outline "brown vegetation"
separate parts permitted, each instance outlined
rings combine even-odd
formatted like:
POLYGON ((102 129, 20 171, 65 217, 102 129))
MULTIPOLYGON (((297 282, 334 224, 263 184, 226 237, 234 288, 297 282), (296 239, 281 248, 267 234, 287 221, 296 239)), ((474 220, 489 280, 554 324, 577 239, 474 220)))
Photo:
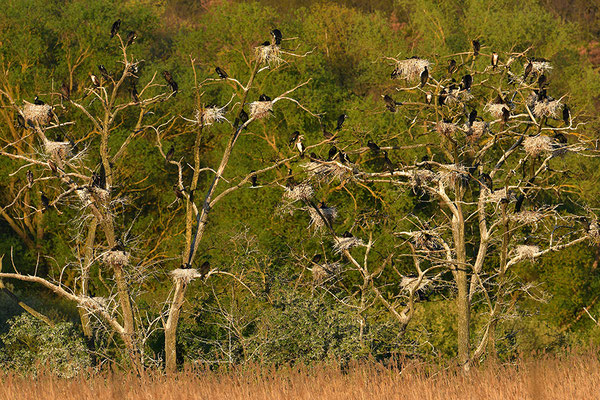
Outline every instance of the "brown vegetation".
POLYGON ((0 400, 59 399, 159 399, 164 400, 187 399, 329 399, 503 399, 596 399, 600 382, 600 362, 597 355, 590 354, 562 358, 540 358, 530 361, 522 361, 512 365, 489 365, 476 368, 466 375, 459 370, 447 370, 410 363, 401 369, 388 368, 376 363, 364 363, 351 366, 343 371, 333 366, 282 368, 276 371, 251 367, 242 367, 225 371, 188 371, 169 377, 155 373, 142 377, 131 374, 106 374, 87 379, 82 376, 70 380, 44 375, 35 380, 9 375, 2 376, 0 387, 0 400))

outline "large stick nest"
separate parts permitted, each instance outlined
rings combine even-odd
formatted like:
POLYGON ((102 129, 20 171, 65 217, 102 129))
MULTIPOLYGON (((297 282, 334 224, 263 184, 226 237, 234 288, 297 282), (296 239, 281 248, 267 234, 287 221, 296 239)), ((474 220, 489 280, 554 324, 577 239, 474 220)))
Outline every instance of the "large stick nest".
POLYGON ((287 199, 293 201, 308 200, 314 196, 314 190, 311 185, 304 183, 299 183, 301 184, 294 185, 290 187, 286 187, 283 196, 287 199))
POLYGON ((410 81, 420 78, 421 73, 423 72, 426 67, 429 68, 430 64, 428 60, 415 57, 411 58, 398 61, 394 70, 392 74, 393 77, 401 77, 406 79, 410 81))
POLYGON ((65 160, 70 152, 70 142, 64 142, 46 141, 44 144, 45 152, 56 159, 65 160))
POLYGON ((129 264, 129 259, 130 255, 126 252, 118 250, 110 250, 105 253, 104 258, 104 262, 110 265, 114 266, 116 265, 121 266, 125 266, 129 264))
POLYGON ((517 257, 522 258, 526 258, 531 259, 535 258, 535 256, 540 250, 541 249, 537 246, 531 245, 518 245, 515 250, 514 253, 517 257))
POLYGON ((272 113, 273 107, 273 101, 256 101, 251 103, 250 104, 250 116, 256 119, 259 119, 267 117, 272 113))
POLYGON ((323 229, 326 225, 325 220, 330 226, 338 215, 336 207, 319 207, 320 214, 313 207, 309 207, 308 210, 311 220, 309 227, 315 227, 315 229, 323 229), (323 217, 322 219, 321 214, 323 217))
POLYGON ((553 144, 554 140, 550 137, 545 135, 541 135, 527 137, 523 141, 523 147, 526 153, 532 157, 536 157, 542 154, 552 152, 554 149, 553 144))
POLYGON ((53 110, 52 106, 44 104, 40 105, 33 104, 26 101, 24 101, 24 106, 22 111, 25 120, 33 124, 38 124, 42 126, 48 125, 52 119, 53 114, 53 110))
POLYGON ((537 118, 545 117, 558 118, 559 114, 563 107, 563 104, 558 100, 545 99, 541 101, 536 101, 533 106, 533 113, 537 118))
POLYGON ((403 276, 400 283, 401 288, 409 292, 414 292, 425 289, 429 285, 432 283, 432 280, 424 277, 419 281, 419 277, 413 277, 403 276))
POLYGON ((276 44, 271 44, 266 46, 262 45, 255 47, 255 56, 257 61, 271 65, 272 64, 277 66, 283 62, 280 49, 276 44))
POLYGON ((314 178, 320 180, 327 180, 331 181, 338 178, 341 181, 348 177, 353 177, 352 169, 336 162, 316 162, 312 161, 302 165, 310 178, 314 178))
POLYGON ((360 246, 364 246, 364 242, 360 238, 352 237, 337 237, 337 241, 334 245, 335 252, 340 253, 343 251, 348 250, 352 248, 360 246))
POLYGON ((484 106, 484 111, 488 112, 493 116, 496 118, 501 118, 505 109, 509 111, 510 111, 510 106, 506 104, 490 103, 489 103, 484 106))
POLYGON ((311 270, 312 273, 313 283, 317 286, 321 285, 337 277, 341 271, 341 264, 337 262, 332 262, 334 263, 318 264, 313 266, 311 270))
POLYGON ((173 270, 169 273, 175 282, 182 282, 183 284, 187 284, 202 275, 195 269, 191 268, 187 269, 180 268, 173 270))
POLYGON ((218 122, 225 119, 224 112, 224 108, 220 108, 216 106, 211 106, 205 108, 201 110, 197 110, 195 116, 197 123, 206 126, 212 125, 213 123, 218 122))

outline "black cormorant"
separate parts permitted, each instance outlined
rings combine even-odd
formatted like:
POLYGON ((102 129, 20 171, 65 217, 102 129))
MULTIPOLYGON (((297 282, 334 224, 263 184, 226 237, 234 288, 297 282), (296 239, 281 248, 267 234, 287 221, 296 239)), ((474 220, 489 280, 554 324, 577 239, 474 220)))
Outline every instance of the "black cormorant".
POLYGON ((334 130, 340 130, 342 127, 344 123, 347 118, 347 116, 346 114, 342 114, 338 117, 337 122, 336 129, 334 130))
POLYGON ((118 32, 121 24, 121 20, 119 19, 118 19, 112 24, 110 38, 113 38, 118 32))
POLYGON ((215 69, 215 71, 219 77, 219 78, 223 79, 227 79, 228 78, 228 74, 222 69, 218 66, 215 69))

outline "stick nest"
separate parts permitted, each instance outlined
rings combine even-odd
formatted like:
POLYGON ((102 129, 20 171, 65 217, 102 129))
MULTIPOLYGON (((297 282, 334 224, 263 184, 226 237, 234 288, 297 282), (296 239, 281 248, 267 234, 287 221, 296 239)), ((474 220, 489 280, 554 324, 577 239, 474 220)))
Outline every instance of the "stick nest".
POLYGON ((301 183, 290 187, 285 187, 284 198, 292 201, 307 200, 313 197, 314 191, 311 185, 305 183, 301 183))
POLYGON ((336 162, 317 162, 311 161, 300 166, 305 169, 307 173, 310 178, 314 178, 320 180, 326 180, 333 181, 334 179, 338 179, 342 181, 346 178, 352 176, 352 169, 348 167, 342 165, 336 162))
POLYGON ((31 122, 33 124, 39 124, 40 126, 44 126, 49 124, 52 118, 53 112, 52 106, 44 104, 45 105, 38 105, 34 104, 24 101, 24 106, 22 111, 25 121, 31 122))
POLYGON ((589 238, 592 243, 596 244, 600 244, 600 225, 598 221, 594 220, 590 225, 588 232, 589 238))
POLYGON ((523 147, 525 151, 528 155, 532 157, 536 157, 544 153, 548 153, 554 151, 553 144, 553 140, 551 137, 544 135, 536 135, 538 136, 528 137, 523 140, 523 147))
POLYGON ((521 212, 510 214, 510 220, 520 223, 525 224, 530 224, 535 223, 539 221, 545 217, 542 213, 535 211, 521 211, 521 212))
POLYGON ((419 277, 413 277, 403 276, 400 283, 401 288, 409 292, 414 292, 425 289, 428 285, 432 283, 432 280, 424 277, 419 281, 419 277))
POLYGON ((526 258, 531 259, 535 258, 536 252, 537 254, 540 250, 541 249, 537 246, 531 245, 518 245, 515 250, 515 255, 520 258, 526 258))
POLYGON ((503 115, 503 110, 505 109, 509 111, 510 111, 510 107, 506 104, 489 103, 484 106, 484 111, 488 112, 489 113, 496 118, 501 118, 503 115))
POLYGON ((541 101, 536 101, 533 107, 533 114, 539 118, 544 117, 559 118, 559 112, 563 109, 563 104, 558 100, 553 100, 545 99, 541 101))
POLYGON ((429 60, 413 57, 415 58, 411 58, 398 61, 394 70, 392 74, 395 78, 399 76, 406 79, 410 81, 420 78, 421 73, 424 71, 425 67, 429 68, 430 64, 429 60))
POLYGON ((410 180, 411 184, 414 188, 420 187, 424 183, 430 183, 434 181, 438 178, 437 174, 430 170, 426 169, 420 170, 413 170, 410 180))
POLYGON ((256 119, 259 119, 267 117, 272 113, 273 107, 273 101, 256 101, 251 103, 250 104, 250 116, 256 119))
POLYGON ((111 250, 106 252, 104 256, 104 262, 110 265, 114 265, 125 266, 129 264, 129 259, 130 255, 126 252, 118 250, 111 250))
POLYGON ((463 183, 467 182, 469 178, 469 174, 466 168, 462 166, 456 165, 447 165, 445 169, 439 172, 438 175, 440 180, 445 186, 449 188, 453 188, 457 183, 463 183))
POLYGON ((347 238, 343 237, 337 237, 337 241, 333 247, 335 252, 340 253, 343 251, 348 250, 352 248, 360 246, 364 246, 364 242, 360 238, 352 237, 347 238))
POLYGON ((321 285, 325 283, 333 278, 337 277, 341 271, 341 264, 337 262, 332 263, 320 264, 313 266, 311 271, 312 273, 313 283, 317 286, 321 285))
POLYGON ((273 65, 277 66, 283 62, 283 60, 281 57, 281 52, 279 46, 272 44, 267 46, 263 46, 263 45, 255 47, 255 55, 257 62, 264 63, 269 65, 273 64, 273 65))
POLYGON ((465 124, 464 130, 468 140, 471 142, 477 142, 481 137, 489 132, 489 123, 482 121, 474 121, 472 125, 468 127, 468 124, 465 124))
POLYGON ((56 159, 65 160, 68 155, 70 151, 70 142, 63 142, 45 141, 44 146, 45 152, 56 159))
POLYGON ((544 73, 544 72, 552 70, 553 68, 550 62, 546 61, 532 61, 532 72, 537 73, 544 73))
POLYGON ((319 210, 323 217, 323 218, 321 216, 313 207, 309 207, 308 210, 311 220, 309 227, 315 227, 316 230, 324 228, 326 225, 325 221, 323 219, 324 218, 330 226, 338 215, 337 209, 334 207, 319 207, 319 210))
POLYGON ((469 92, 471 91, 463 90, 456 88, 458 89, 453 89, 446 95, 446 99, 445 104, 451 106, 456 104, 465 103, 473 100, 474 96, 469 92))
POLYGON ((224 112, 224 108, 220 108, 216 106, 211 106, 201 110, 197 110, 195 116, 197 123, 206 126, 212 125, 213 123, 218 122, 225 119, 224 112))
POLYGON ((458 126, 456 125, 457 124, 440 121, 435 126, 435 128, 436 132, 440 134, 440 135, 449 136, 456 132, 458 130, 458 126))
POLYGON ((175 282, 180 282, 184 284, 187 284, 199 277, 201 277, 201 275, 197 270, 192 268, 186 269, 180 268, 173 270, 169 273, 175 282))

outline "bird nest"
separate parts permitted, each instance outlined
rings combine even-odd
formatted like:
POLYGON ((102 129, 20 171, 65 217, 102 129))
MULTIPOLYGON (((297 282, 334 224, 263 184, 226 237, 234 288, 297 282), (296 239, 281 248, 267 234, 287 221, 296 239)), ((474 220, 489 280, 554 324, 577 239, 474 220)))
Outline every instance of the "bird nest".
POLYGON ((436 122, 435 128, 436 132, 440 134, 445 136, 449 136, 457 131, 458 127, 456 124, 441 121, 437 123, 436 122))
POLYGON ((393 76, 395 77, 399 76, 408 80, 413 80, 418 79, 425 68, 430 66, 430 62, 424 59, 413 57, 415 58, 411 58, 398 61, 395 68, 393 72, 393 76))
POLYGON ((220 108, 216 106, 211 106, 201 110, 197 110, 195 116, 197 123, 206 126, 212 125, 213 123, 218 122, 225 119, 224 112, 224 108, 220 108))
POLYGON ((413 277, 403 276, 400 283, 400 287, 405 290, 412 293, 416 292, 416 291, 425 289, 428 285, 432 283, 432 280, 424 277, 421 280, 417 277, 413 277))
POLYGON ((514 213, 509 216, 510 220, 519 223, 526 224, 530 224, 535 223, 539 221, 545 217, 542 213, 535 211, 519 211, 521 212, 514 213))
POLYGON ((175 282, 180 282, 184 284, 187 284, 199 277, 201 277, 201 275, 197 270, 192 268, 188 269, 180 268, 173 270, 169 273, 175 282))
POLYGON ((109 191, 98 187, 92 186, 90 189, 90 193, 91 193, 93 197, 101 202, 106 203, 109 201, 110 193, 109 191))
POLYGON ((64 160, 68 155, 70 151, 70 142, 65 142, 45 141, 44 146, 45 152, 49 155, 57 159, 64 160))
POLYGON ((410 181, 413 187, 420 187, 422 183, 429 183, 433 181, 438 177, 434 172, 427 169, 421 170, 413 170, 411 176, 410 181))
POLYGON ((533 107, 533 113, 537 118, 543 117, 559 118, 559 111, 563 109, 563 104, 558 100, 553 100, 545 99, 541 101, 536 101, 533 107))
POLYGON ((280 47, 275 44, 268 45, 263 45, 255 47, 255 56, 257 61, 261 63, 265 63, 270 65, 273 64, 277 66, 283 62, 283 60, 281 57, 281 52, 280 47))
POLYGON ((256 101, 251 103, 250 104, 250 116, 256 119, 264 118, 269 116, 273 109, 273 101, 256 101))
POLYGON ((360 238, 352 237, 337 237, 336 236, 337 240, 333 247, 335 252, 340 253, 349 249, 360 246, 364 246, 364 242, 360 238))
POLYGON ((466 168, 462 166, 454 165, 447 165, 446 168, 438 173, 438 176, 440 180, 445 186, 450 188, 454 187, 458 183, 463 183, 469 180, 469 174, 466 168))
POLYGON ((100 307, 104 308, 108 308, 110 301, 108 298, 99 296, 95 296, 97 297, 92 297, 91 300, 98 304, 100 307))
POLYGON ((481 137, 489 132, 489 123, 482 121, 474 121, 471 125, 465 124, 464 130, 467 136, 467 139, 472 142, 475 142, 481 138, 481 137))
POLYGON ((122 266, 128 265, 129 261, 129 253, 123 251, 117 250, 110 250, 105 253, 104 258, 104 262, 108 264, 113 266, 117 265, 122 266))
POLYGON ((553 68, 550 62, 546 61, 533 61, 531 62, 532 66, 532 72, 539 73, 544 73, 544 72, 552 70, 553 68))
POLYGON ((520 258, 524 258, 533 259, 540 250, 541 249, 537 246, 531 245, 518 245, 514 251, 515 255, 520 258))
POLYGON ((445 104, 451 106, 456 104, 465 103, 473 100, 474 96, 469 92, 471 91, 463 90, 456 88, 458 89, 453 89, 449 91, 446 96, 445 104))
POLYGON ((351 169, 336 162, 316 162, 312 161, 302 165, 302 168, 304 168, 310 178, 315 178, 320 180, 324 180, 328 179, 332 180, 337 178, 341 181, 347 177, 352 176, 352 169, 351 169))
POLYGON ((312 274, 313 282, 316 285, 320 285, 324 283, 334 277, 338 275, 341 271, 341 265, 337 262, 331 263, 314 265, 311 270, 312 274))
POLYGON ((326 221, 330 226, 338 215, 336 207, 319 207, 320 214, 313 207, 309 207, 308 210, 311 220, 309 227, 313 226, 317 229, 321 229, 326 226, 326 221))
POLYGON ((81 189, 75 189, 75 192, 78 197, 85 207, 90 204, 92 203, 90 196, 88 192, 85 188, 81 189))
POLYGON ((314 191, 311 185, 305 183, 301 183, 290 187, 285 187, 284 198, 292 201, 307 200, 313 197, 314 191))
POLYGON ((487 202, 494 203, 498 203, 502 201, 503 200, 507 199, 507 192, 505 188, 503 188, 490 192, 488 188, 488 191, 485 198, 486 203, 487 202))
POLYGON ((595 219, 590 225, 588 232, 588 235, 591 242, 595 244, 600 244, 600 224, 595 219))
POLYGON ((504 109, 510 111, 510 107, 507 104, 489 103, 484 106, 484 111, 485 111, 489 113, 496 118, 501 118, 503 115, 504 109))
POLYGON ((439 251, 443 249, 443 247, 438 238, 436 238, 434 233, 430 231, 421 231, 412 234, 414 235, 412 236, 415 246, 419 249, 431 251, 439 251))
POLYGON ((523 146, 526 153, 532 157, 538 156, 544 153, 553 152, 553 140, 551 137, 544 135, 536 135, 538 136, 528 137, 523 140, 523 146))
POLYGON ((52 106, 44 104, 40 105, 33 104, 26 101, 24 101, 24 106, 22 111, 24 119, 34 124, 39 124, 40 126, 44 126, 50 123, 53 114, 53 110, 52 106))

